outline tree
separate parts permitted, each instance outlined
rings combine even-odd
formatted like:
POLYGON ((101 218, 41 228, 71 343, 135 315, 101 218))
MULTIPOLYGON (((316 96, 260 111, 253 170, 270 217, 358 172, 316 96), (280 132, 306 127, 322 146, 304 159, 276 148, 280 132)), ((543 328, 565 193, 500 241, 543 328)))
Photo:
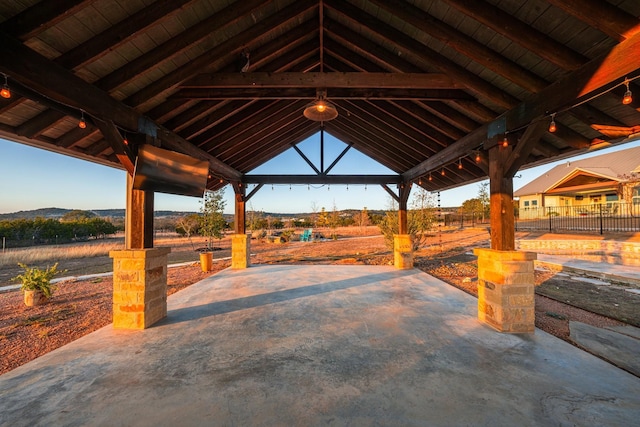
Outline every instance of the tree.
POLYGON ((77 222, 86 220, 97 216, 94 212, 82 210, 72 210, 72 211, 65 213, 60 219, 61 222, 77 222))
POLYGON ((207 238, 207 248, 212 250, 212 238, 222 239, 224 230, 226 223, 223 214, 226 203, 224 199, 224 188, 216 191, 206 191, 201 204, 200 233, 207 238))
POLYGON ((490 200, 490 196, 488 188, 490 182, 484 182, 479 184, 478 191, 478 198, 481 204, 482 222, 484 222, 485 218, 485 214, 487 215, 489 214, 490 200))
POLYGON ((328 226, 330 222, 328 212, 324 209, 326 208, 322 207, 320 212, 317 216, 317 218, 315 222, 317 227, 324 227, 328 226))
POLYGON ((362 233, 364 232, 364 228, 370 225, 371 224, 371 220, 368 212, 366 207, 364 207, 363 210, 355 214, 354 213, 353 219, 356 226, 360 227, 362 233))
POLYGON ((197 213, 184 216, 180 217, 176 222, 176 232, 181 235, 187 237, 191 243, 195 251, 195 248, 191 236, 199 231, 200 223, 200 217, 197 213))
MULTIPOLYGON (((430 230, 435 219, 433 195, 420 187, 412 199, 411 208, 407 214, 407 223, 408 233, 411 237, 412 249, 417 250, 425 244, 427 237, 426 232, 430 230)), ((394 234, 398 234, 399 230, 399 224, 397 208, 395 201, 391 200, 390 209, 386 211, 385 215, 378 225, 384 237, 386 246, 393 249, 394 243, 394 234)))

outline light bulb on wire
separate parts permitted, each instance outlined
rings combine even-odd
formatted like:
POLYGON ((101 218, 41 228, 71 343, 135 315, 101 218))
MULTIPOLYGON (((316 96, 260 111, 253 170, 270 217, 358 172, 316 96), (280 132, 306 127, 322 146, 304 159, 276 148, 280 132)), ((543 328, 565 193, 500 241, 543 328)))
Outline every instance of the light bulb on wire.
POLYGON ((626 105, 631 104, 633 100, 632 96, 632 92, 630 91, 629 80, 625 79, 626 92, 625 93, 622 100, 622 104, 626 105))
POLYGON ((11 98, 11 92, 8 85, 8 78, 6 74, 4 75, 5 79, 5 82, 1 89, 0 90, 0 96, 3 98, 7 99, 11 98))
POLYGON ((553 113, 551 116, 551 120, 550 125, 548 131, 552 133, 555 132, 556 132, 557 128, 555 120, 555 114, 557 113, 553 113))
POLYGON ((84 117, 84 113, 85 112, 81 111, 81 117, 79 122, 78 123, 78 127, 82 129, 85 129, 87 125, 84 117))

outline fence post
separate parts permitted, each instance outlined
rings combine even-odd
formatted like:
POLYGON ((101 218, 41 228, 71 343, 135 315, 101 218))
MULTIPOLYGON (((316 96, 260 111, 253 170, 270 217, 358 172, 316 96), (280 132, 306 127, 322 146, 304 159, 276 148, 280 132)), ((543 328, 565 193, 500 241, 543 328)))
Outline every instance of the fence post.
POLYGON ((600 224, 600 233, 602 236, 603 232, 603 219, 602 204, 599 204, 599 208, 600 224))
POLYGON ((551 207, 547 207, 547 213, 549 220, 549 232, 552 232, 552 222, 551 211, 551 207))

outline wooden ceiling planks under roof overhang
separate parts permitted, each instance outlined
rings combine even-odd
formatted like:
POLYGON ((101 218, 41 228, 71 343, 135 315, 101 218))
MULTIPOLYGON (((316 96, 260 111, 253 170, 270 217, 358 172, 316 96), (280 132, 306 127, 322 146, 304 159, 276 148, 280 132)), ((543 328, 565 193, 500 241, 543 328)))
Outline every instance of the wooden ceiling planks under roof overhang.
MULTIPOLYGON (((487 177, 485 150, 507 138, 520 167, 536 165, 628 140, 623 136, 608 136, 599 126, 627 129, 640 125, 640 87, 632 80, 640 76, 640 2, 633 0, 438 0, 434 1, 336 0, 226 0, 18 0, 0 3, 0 72, 5 73, 12 97, 0 99, 0 137, 131 171, 138 144, 149 143, 209 161, 212 172, 208 188, 219 188, 227 182, 267 182, 269 177, 252 177, 247 173, 322 129, 396 172, 397 177, 368 177, 365 182, 418 182, 429 190, 442 190, 487 177), (339 111, 334 121, 315 122, 302 115, 305 106, 317 96, 320 89, 339 111), (637 98, 625 106, 620 102, 626 90, 625 78, 637 98), (553 114, 557 132, 546 131, 553 114), (84 129, 77 126, 81 116, 88 122, 84 129)), ((282 182, 349 182, 350 177, 324 177, 321 169, 317 176, 279 177, 282 182)))

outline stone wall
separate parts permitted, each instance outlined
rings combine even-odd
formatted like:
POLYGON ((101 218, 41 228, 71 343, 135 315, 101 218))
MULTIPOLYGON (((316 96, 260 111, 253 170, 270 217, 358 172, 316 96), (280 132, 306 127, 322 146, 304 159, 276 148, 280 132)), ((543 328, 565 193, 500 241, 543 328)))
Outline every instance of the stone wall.
POLYGON ((518 250, 527 251, 551 255, 570 256, 577 259, 588 261, 625 265, 640 266, 640 242, 624 242, 608 240, 526 240, 522 239, 516 241, 516 247, 518 250))

